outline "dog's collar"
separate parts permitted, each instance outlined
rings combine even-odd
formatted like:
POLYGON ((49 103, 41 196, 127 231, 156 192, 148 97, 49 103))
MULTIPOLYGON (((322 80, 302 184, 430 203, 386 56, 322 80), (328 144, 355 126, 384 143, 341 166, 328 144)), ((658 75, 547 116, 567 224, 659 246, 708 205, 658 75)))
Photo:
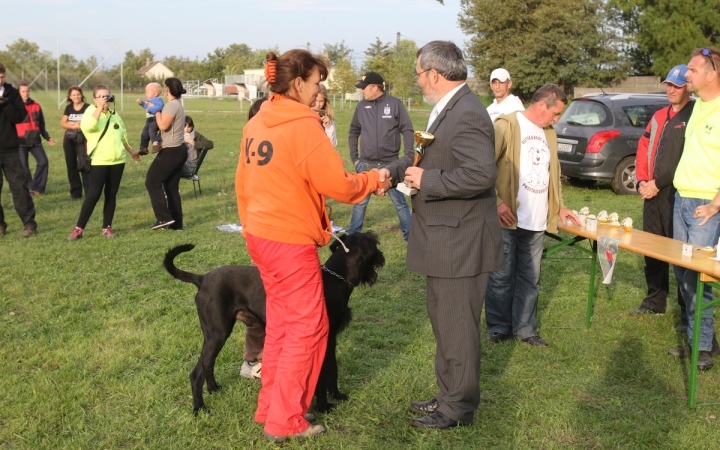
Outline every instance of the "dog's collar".
POLYGON ((327 268, 325 265, 322 265, 321 267, 323 271, 325 271, 329 273, 339 279, 345 282, 351 286, 351 287, 355 287, 350 282, 340 275, 327 268))

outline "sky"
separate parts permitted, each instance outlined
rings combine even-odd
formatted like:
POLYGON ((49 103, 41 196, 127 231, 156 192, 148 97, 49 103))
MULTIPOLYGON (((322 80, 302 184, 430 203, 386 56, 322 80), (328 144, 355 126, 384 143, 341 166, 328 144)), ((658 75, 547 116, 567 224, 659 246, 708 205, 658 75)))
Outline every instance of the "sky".
POLYGON ((325 43, 334 44, 344 41, 354 52, 351 57, 359 66, 364 58, 364 52, 378 36, 383 42, 395 43, 398 31, 404 39, 413 39, 419 47, 433 39, 451 40, 463 49, 468 38, 459 28, 460 0, 445 0, 444 6, 434 0, 364 0, 360 1, 338 0, 212 0, 207 2, 156 0, 152 1, 130 0, 89 1, 85 0, 28 0, 7 2, 2 8, 3 24, 0 34, 0 49, 20 37, 37 43, 44 50, 71 54, 82 60, 93 54, 101 59, 109 55, 107 65, 118 63, 122 51, 150 48, 158 59, 171 55, 202 59, 217 47, 226 47, 233 43, 245 43, 254 49, 278 46, 283 51, 299 47, 306 48, 309 42, 311 51, 321 51, 325 43))

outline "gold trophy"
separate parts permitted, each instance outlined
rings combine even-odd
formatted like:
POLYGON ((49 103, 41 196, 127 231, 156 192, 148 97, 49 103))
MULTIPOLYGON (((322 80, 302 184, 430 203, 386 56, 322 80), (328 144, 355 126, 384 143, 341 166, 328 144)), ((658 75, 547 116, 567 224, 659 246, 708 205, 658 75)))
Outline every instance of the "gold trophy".
MULTIPOLYGON (((414 151, 414 159, 413 166, 417 166, 423 157, 425 149, 435 138, 433 135, 424 131, 417 131, 413 134, 415 135, 416 145, 414 151)), ((410 187, 406 181, 398 184, 396 188, 399 191, 409 196, 415 195, 418 191, 418 189, 410 187)))

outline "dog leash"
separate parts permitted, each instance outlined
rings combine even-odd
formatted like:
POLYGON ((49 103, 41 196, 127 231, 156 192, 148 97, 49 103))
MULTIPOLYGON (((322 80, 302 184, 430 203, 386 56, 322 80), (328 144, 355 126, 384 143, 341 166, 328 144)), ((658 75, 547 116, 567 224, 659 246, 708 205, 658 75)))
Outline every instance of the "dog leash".
POLYGON ((322 265, 321 267, 323 271, 325 271, 338 278, 343 281, 347 283, 352 287, 355 287, 350 282, 340 275, 327 268, 325 265, 322 265))
POLYGON ((346 253, 349 253, 349 249, 345 246, 344 242, 331 232, 326 230, 321 230, 324 232, 328 233, 332 238, 336 239, 339 244, 343 247, 346 253))

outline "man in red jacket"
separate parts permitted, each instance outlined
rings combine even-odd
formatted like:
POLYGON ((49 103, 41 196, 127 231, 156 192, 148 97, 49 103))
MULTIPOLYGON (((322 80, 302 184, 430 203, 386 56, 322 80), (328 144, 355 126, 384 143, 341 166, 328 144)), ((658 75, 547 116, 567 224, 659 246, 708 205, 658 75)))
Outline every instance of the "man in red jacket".
MULTIPOLYGON (((682 153, 685 139, 685 128, 693 109, 694 103, 686 86, 687 81, 685 74, 688 69, 686 65, 680 65, 671 69, 665 81, 667 94, 670 105, 657 111, 648 125, 645 133, 640 139, 636 156, 636 176, 639 183, 638 191, 644 200, 643 217, 643 231, 672 238, 673 210, 676 189, 673 185, 674 174, 682 153)), ((644 269, 648 290, 647 295, 638 308, 631 311, 638 314, 649 313, 663 314, 665 312, 669 287, 669 264, 646 256, 644 269)), ((676 330, 683 331, 687 326, 685 305, 678 291, 678 300, 681 310, 681 323, 676 330)))
MULTIPOLYGON (((27 114, 23 103, 17 90, 8 83, 4 83, 6 70, 4 65, 0 63, 0 170, 5 176, 10 187, 16 212, 24 224, 23 237, 29 237, 37 233, 37 225, 35 221, 35 207, 31 196, 26 185, 28 180, 27 172, 23 168, 19 157, 16 124, 23 122, 27 114)), ((7 227, 2 206, 0 206, 0 236, 5 235, 7 227)), ((0 175, 0 193, 2 188, 2 175, 0 175)))
POLYGON ((27 82, 21 81, 18 86, 18 91, 27 111, 27 115, 24 121, 16 126, 18 132, 19 154, 23 168, 27 171, 29 179, 27 186, 31 195, 38 196, 44 195, 48 177, 48 159, 42 144, 41 137, 48 141, 49 145, 54 146, 55 142, 47 132, 43 113, 41 106, 30 97, 30 87, 27 82), (32 154, 36 161, 36 168, 34 177, 30 171, 28 155, 32 154))

